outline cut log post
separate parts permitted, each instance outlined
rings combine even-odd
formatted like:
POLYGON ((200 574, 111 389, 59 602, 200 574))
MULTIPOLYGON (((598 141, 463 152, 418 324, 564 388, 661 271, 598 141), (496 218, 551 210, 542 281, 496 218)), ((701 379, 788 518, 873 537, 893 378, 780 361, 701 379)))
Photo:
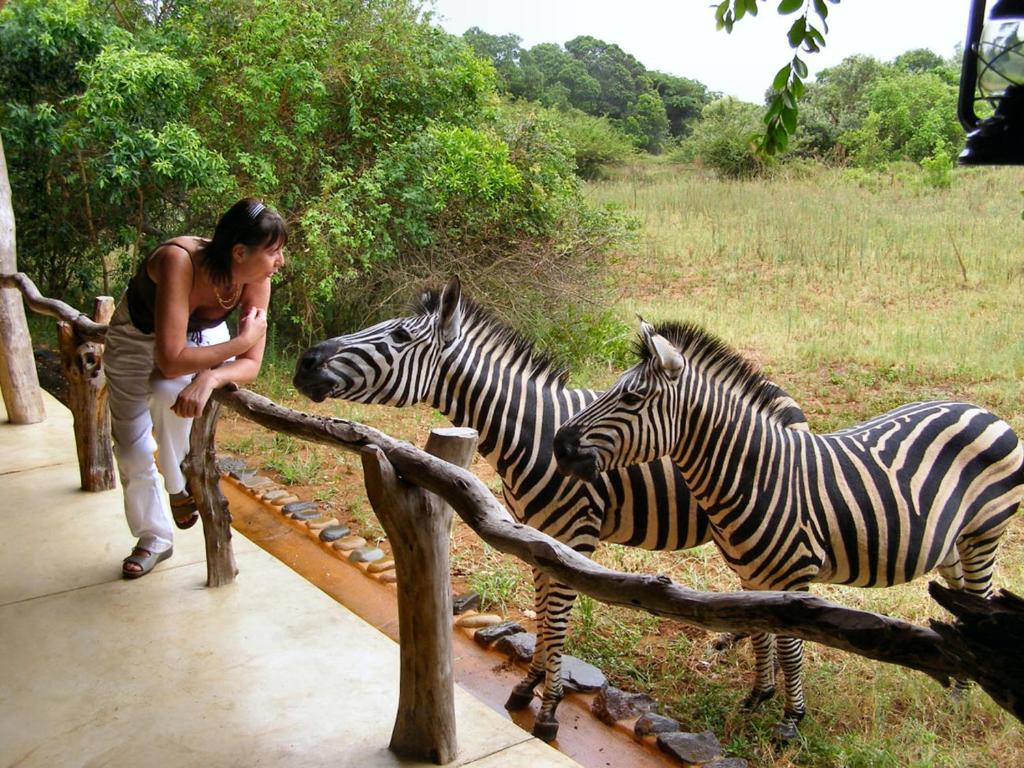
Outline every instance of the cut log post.
MULTIPOLYGON (((74 325, 64 320, 57 322, 61 364, 69 386, 69 403, 72 414, 82 489, 88 491, 104 491, 115 487, 114 461, 112 451, 110 415, 107 405, 108 393, 103 364, 104 342, 83 338, 74 325)), ((93 321, 100 324, 108 324, 114 310, 113 297, 100 296, 95 301, 93 321)))
MULTIPOLYGON (((36 369, 23 301, 18 291, 4 286, 0 291, 0 387, 9 419, 13 424, 28 424, 42 422, 45 418, 44 403, 36 369)), ((16 273, 16 231, 11 194, 2 140, 0 138, 0 273, 16 273)))
POLYGON ((220 473, 216 465, 215 433, 221 405, 211 397, 201 416, 193 421, 190 436, 190 450, 182 464, 188 487, 196 501, 203 528, 206 550, 207 572, 207 587, 218 587, 233 583, 238 572, 231 544, 231 517, 227 502, 220 488, 220 473))
MULTIPOLYGON (((449 560, 449 538, 453 516, 451 507, 440 497, 402 481, 382 450, 374 445, 363 447, 361 454, 368 497, 389 538, 396 565, 400 647, 400 686, 398 710, 389 749, 402 758, 428 760, 440 765, 452 762, 457 754, 454 696, 452 629, 452 607, 449 560)), ((478 434, 470 429, 448 428, 432 430, 425 447, 428 453, 463 468, 470 464, 478 434)))

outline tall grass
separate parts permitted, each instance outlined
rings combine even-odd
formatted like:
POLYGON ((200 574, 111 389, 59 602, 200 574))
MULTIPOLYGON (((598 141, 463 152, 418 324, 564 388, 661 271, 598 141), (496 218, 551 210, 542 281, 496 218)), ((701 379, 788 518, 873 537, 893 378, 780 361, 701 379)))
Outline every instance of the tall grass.
POLYGON ((637 311, 653 319, 685 319, 700 322, 729 342, 750 351, 773 369, 814 370, 837 363, 890 372, 889 376, 946 384, 950 379, 996 384, 997 396, 1008 403, 1019 398, 1024 362, 1021 311, 1024 265, 1020 211, 1024 174, 1017 170, 958 170, 951 190, 932 190, 907 175, 848 178, 840 171, 815 170, 805 177, 726 183, 677 166, 640 165, 621 172, 616 178, 588 185, 592 201, 621 207, 641 218, 644 240, 628 267, 630 278, 621 306, 623 318, 637 311))

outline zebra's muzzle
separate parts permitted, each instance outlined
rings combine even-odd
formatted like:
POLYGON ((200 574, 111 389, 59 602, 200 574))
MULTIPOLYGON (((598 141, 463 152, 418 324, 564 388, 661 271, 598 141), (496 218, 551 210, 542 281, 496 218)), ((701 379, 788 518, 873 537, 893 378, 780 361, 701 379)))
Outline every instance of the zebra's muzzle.
POLYGON ((580 445, 580 435, 577 429, 573 427, 564 427, 556 433, 554 440, 554 452, 557 465, 562 474, 588 481, 594 480, 600 473, 597 451, 593 447, 580 445))
POLYGON ((293 384, 298 391, 315 402, 321 402, 329 396, 336 385, 336 381, 330 376, 324 373, 322 364, 326 356, 320 344, 306 350, 297 361, 293 384))

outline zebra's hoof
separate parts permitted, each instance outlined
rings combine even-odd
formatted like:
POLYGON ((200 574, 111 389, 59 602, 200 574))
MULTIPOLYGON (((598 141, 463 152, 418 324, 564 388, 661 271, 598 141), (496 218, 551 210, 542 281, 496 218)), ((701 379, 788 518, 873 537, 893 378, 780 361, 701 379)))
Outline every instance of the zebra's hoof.
POLYGON ((772 737, 774 741, 781 743, 787 743, 795 741, 800 737, 796 723, 788 720, 784 720, 773 727, 772 732, 772 737))
POLYGON ((756 711, 762 703, 771 699, 775 693, 775 687, 764 690, 759 690, 755 689, 750 692, 740 704, 741 711, 748 712, 756 711))
POLYGON ((533 726, 532 735, 541 740, 550 743, 556 739, 559 726, 557 720, 546 721, 542 721, 538 720, 533 726))
POLYGON ((505 708, 510 711, 517 711, 527 708, 531 703, 533 699, 533 691, 522 692, 514 688, 505 704, 505 708))

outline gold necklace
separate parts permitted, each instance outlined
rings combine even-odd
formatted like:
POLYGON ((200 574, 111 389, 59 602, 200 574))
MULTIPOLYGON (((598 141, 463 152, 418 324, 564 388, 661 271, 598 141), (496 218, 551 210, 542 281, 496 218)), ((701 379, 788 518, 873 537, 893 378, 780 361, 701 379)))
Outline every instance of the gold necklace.
POLYGON ((213 285, 216 298, 221 307, 226 309, 233 308, 240 294, 242 286, 238 285, 233 294, 227 301, 221 296, 216 284, 213 285))

